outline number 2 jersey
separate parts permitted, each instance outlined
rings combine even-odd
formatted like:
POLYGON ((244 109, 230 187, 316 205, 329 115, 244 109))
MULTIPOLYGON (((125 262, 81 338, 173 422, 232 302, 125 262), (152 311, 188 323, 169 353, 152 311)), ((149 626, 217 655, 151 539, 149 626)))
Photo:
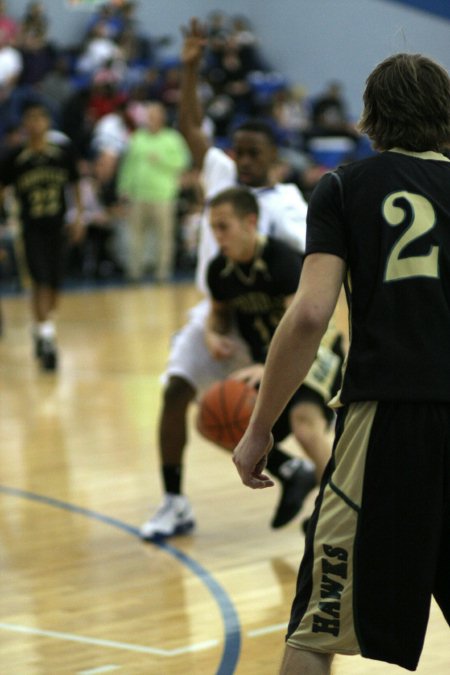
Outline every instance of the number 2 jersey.
POLYGON ((66 189, 69 184, 77 181, 79 176, 74 155, 70 143, 54 144, 49 142, 41 152, 34 151, 26 146, 15 150, 6 157, 0 168, 0 183, 5 186, 12 185, 20 210, 20 218, 24 226, 62 227, 66 208, 66 189))
POLYGON ((317 253, 333 254, 345 260, 347 267, 345 286, 350 318, 350 344, 340 397, 343 403, 361 400, 403 400, 450 401, 450 160, 436 152, 414 153, 394 149, 370 158, 344 166, 322 178, 312 195, 308 209, 306 255, 317 253))

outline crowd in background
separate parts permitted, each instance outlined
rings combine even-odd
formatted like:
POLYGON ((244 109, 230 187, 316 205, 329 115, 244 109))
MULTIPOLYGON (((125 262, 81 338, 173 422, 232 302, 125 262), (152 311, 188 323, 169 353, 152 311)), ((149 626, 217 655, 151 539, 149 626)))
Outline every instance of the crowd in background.
MULTIPOLYGON (((134 135, 148 125, 148 103, 161 103, 165 116, 164 128, 176 128, 181 74, 180 60, 166 54, 174 35, 152 36, 136 19, 137 2, 107 2, 90 14, 80 43, 75 45, 56 45, 49 37, 50 19, 41 2, 30 2, 22 16, 15 17, 13 4, 0 1, 0 159, 22 140, 21 113, 27 102, 37 100, 46 105, 52 117, 52 140, 59 142, 71 141, 78 152, 85 209, 86 237, 69 253, 67 265, 67 277, 89 279, 114 279, 128 276, 126 249, 128 209, 117 189, 121 168, 134 135)), ((268 62, 258 38, 247 18, 214 11, 205 20, 207 39, 200 91, 204 112, 204 127, 212 142, 225 149, 229 148, 230 131, 247 118, 262 118, 272 126, 279 148, 279 161, 274 170, 274 180, 296 182, 307 198, 320 176, 335 165, 371 152, 365 138, 358 134, 347 110, 339 81, 324 83, 324 92, 312 99, 300 84, 290 82, 268 62)), ((198 221, 202 198, 198 175, 186 164, 179 179, 174 237, 175 256, 174 273, 192 271, 195 265, 198 221)), ((0 279, 21 278, 13 256, 14 218, 10 216, 0 230, 0 279)), ((141 275, 151 274, 155 261, 149 258, 141 275)))

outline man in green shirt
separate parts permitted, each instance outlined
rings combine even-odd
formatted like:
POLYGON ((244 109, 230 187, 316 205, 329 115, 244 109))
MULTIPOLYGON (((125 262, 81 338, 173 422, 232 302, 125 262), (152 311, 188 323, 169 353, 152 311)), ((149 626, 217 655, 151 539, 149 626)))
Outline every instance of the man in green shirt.
POLYGON ((129 238, 127 272, 130 279, 137 281, 141 279, 149 258, 155 261, 155 278, 159 281, 164 281, 170 278, 172 272, 175 235, 175 211, 180 175, 189 166, 190 154, 186 143, 180 132, 166 126, 166 112, 163 105, 157 102, 148 104, 147 115, 147 125, 137 130, 132 136, 118 173, 118 190, 120 197, 129 203, 129 238), (157 249, 150 253, 147 242, 151 233, 157 249))

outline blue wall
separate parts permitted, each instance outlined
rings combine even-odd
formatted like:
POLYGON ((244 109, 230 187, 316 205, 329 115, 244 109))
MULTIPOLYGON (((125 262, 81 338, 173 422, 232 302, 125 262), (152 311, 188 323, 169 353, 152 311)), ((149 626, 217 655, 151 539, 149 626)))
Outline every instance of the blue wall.
POLYGON ((450 19, 450 4, 448 0, 390 0, 392 1, 401 3, 410 7, 417 8, 435 15, 450 19))
MULTIPOLYGON (((220 0, 139 0, 137 14, 143 31, 151 35, 171 34, 175 40, 167 52, 178 53, 181 41, 180 28, 192 16, 204 17, 215 8, 230 14, 246 14, 251 20, 262 43, 263 52, 274 67, 287 75, 292 83, 304 84, 311 95, 317 94, 330 79, 338 79, 343 82, 345 94, 353 116, 358 116, 361 108, 361 96, 366 77, 375 64, 390 54, 401 51, 422 52, 438 60, 450 71, 450 21, 423 11, 418 5, 450 7, 450 0, 354 0, 220 0)), ((68 9, 65 0, 44 0, 50 23, 50 34, 56 42, 78 43, 89 15, 86 11, 68 9)), ((7 5, 12 16, 20 16, 29 0, 8 0, 7 5)))

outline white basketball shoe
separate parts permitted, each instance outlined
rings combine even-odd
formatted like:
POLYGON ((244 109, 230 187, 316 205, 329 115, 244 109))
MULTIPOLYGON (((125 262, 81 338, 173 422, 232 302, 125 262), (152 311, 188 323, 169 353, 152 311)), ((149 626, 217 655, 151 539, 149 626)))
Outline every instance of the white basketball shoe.
POLYGON ((164 499, 161 505, 153 516, 141 526, 140 531, 141 538, 147 541, 158 540, 189 533, 194 529, 195 523, 193 511, 188 499, 183 495, 166 494, 164 499))

